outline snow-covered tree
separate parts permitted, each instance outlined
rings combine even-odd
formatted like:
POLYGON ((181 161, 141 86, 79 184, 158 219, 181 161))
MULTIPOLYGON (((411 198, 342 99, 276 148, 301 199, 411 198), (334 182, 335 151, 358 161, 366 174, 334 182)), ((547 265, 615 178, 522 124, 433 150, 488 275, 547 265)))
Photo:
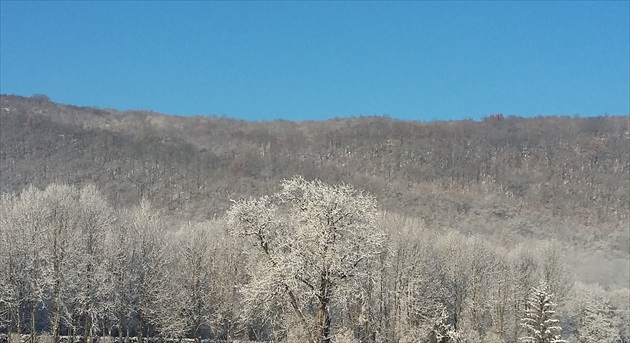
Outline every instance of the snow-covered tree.
POLYGON ((20 308, 27 307, 30 311, 30 342, 35 343, 37 308, 42 306, 47 297, 48 277, 47 234, 49 227, 46 222, 48 215, 43 192, 33 187, 29 187, 21 192, 18 197, 3 197, 2 236, 3 245, 7 248, 6 252, 8 264, 6 274, 8 278, 5 292, 7 297, 3 302, 3 307, 7 309, 18 332, 22 330, 21 325, 23 318, 20 308))
POLYGON ((613 325, 618 331, 619 339, 619 343, 623 342, 624 343, 630 342, 630 325, 627 324, 630 323, 630 289, 627 287, 617 289, 613 290, 607 292, 607 296, 610 301, 611 309, 611 314, 615 314, 612 321, 613 325))
POLYGON ((496 278, 499 274, 499 259, 495 248, 482 239, 475 237, 469 237, 466 241, 466 246, 468 261, 461 261, 467 266, 468 280, 470 284, 468 294, 466 301, 466 331, 474 337, 480 337, 482 341, 491 325, 491 295, 490 290, 494 283, 501 282, 496 278))
POLYGON ((376 223, 376 199, 347 185, 328 185, 318 181, 309 182, 300 177, 295 177, 282 183, 282 190, 272 196, 265 196, 255 199, 236 201, 227 213, 228 225, 233 232, 249 239, 258 249, 259 255, 253 257, 257 267, 251 271, 251 281, 244 290, 245 302, 267 301, 271 298, 282 298, 292 309, 307 333, 307 342, 331 343, 332 337, 330 308, 335 301, 343 303, 344 288, 356 288, 356 281, 366 277, 364 264, 379 255, 383 249, 384 233, 376 223))
POLYGON ((439 284, 441 291, 436 293, 441 293, 440 303, 444 304, 451 318, 451 323, 454 330, 459 331, 463 323, 463 319, 467 300, 470 295, 472 286, 471 260, 472 256, 466 242, 466 238, 455 232, 451 232, 437 238, 436 244, 437 248, 435 253, 436 257, 437 267, 436 271, 439 276, 439 284))
MULTIPOLYGON (((445 314, 444 307, 441 303, 444 294, 442 284, 442 271, 439 267, 437 252, 433 247, 433 236, 425 240, 420 240, 401 226, 391 232, 394 241, 392 251, 392 283, 391 292, 393 307, 391 313, 392 336, 389 340, 405 343, 417 342, 426 337, 430 337, 436 321, 435 316, 445 314)), ((448 318, 444 318, 446 323, 448 318)))
POLYGON ((446 343, 457 342, 459 337, 458 333, 456 332, 448 322, 449 318, 445 308, 442 307, 436 310, 429 318, 430 320, 428 321, 429 327, 427 338, 429 343, 446 343))
POLYGON ((488 335, 489 340, 503 341, 507 333, 510 322, 511 303, 514 293, 514 287, 512 283, 510 265, 508 260, 507 251, 503 249, 498 249, 497 253, 502 257, 497 260, 494 279, 490 286, 489 307, 490 305, 490 318, 492 322, 491 332, 488 335))
MULTIPOLYGON (((0 199, 0 308, 0 328, 6 328, 8 332, 16 332, 21 333, 20 308, 23 300, 20 294, 21 269, 20 250, 20 233, 17 227, 13 225, 13 207, 17 198, 13 194, 3 193, 0 199)), ((9 340, 11 339, 11 335, 9 335, 9 340)))
POLYGON ((588 285, 581 283, 577 283, 573 291, 573 298, 570 304, 571 311, 576 322, 576 334, 579 343, 615 343, 619 337, 618 329, 615 328, 613 321, 614 317, 610 303, 603 289, 598 285, 588 285))
POLYGON ((208 223, 187 223, 171 238, 168 275, 165 275, 164 286, 158 290, 159 301, 156 316, 156 321, 160 330, 164 336, 178 338, 189 335, 196 339, 200 339, 199 330, 211 323, 215 307, 220 300, 214 297, 216 290, 214 286, 216 281, 213 271, 219 263, 216 253, 216 243, 211 240, 210 228, 208 223))
POLYGON ((528 305, 529 297, 532 289, 537 286, 539 282, 538 273, 538 260, 535 254, 535 250, 529 246, 521 244, 515 247, 507 253, 507 260, 509 271, 508 278, 510 286, 507 291, 509 292, 508 300, 510 305, 509 308, 514 309, 505 313, 505 335, 508 340, 516 340, 524 330, 521 324, 522 313, 528 305))
POLYGON ((336 334, 333 340, 334 343, 359 343, 361 342, 357 339, 356 339, 351 329, 343 328, 340 332, 336 334))
POLYGON ((79 221, 79 191, 73 187, 64 185, 50 184, 43 193, 48 214, 46 220, 49 228, 46 239, 48 243, 47 245, 50 294, 51 306, 51 334, 55 343, 59 343, 59 331, 68 298, 72 294, 71 287, 71 274, 75 265, 71 262, 71 258, 75 253, 77 238, 81 236, 78 230, 79 221))
POLYGON ((79 191, 79 214, 78 239, 76 249, 73 253, 74 263, 76 272, 74 282, 76 289, 74 296, 76 307, 76 313, 83 321, 82 325, 84 341, 88 342, 98 328, 98 320, 103 318, 109 312, 112 304, 109 300, 111 283, 104 262, 105 254, 104 250, 106 234, 110 229, 113 219, 113 214, 105 199, 93 185, 88 185, 79 191))
POLYGON ((133 313, 132 306, 132 301, 134 286, 134 279, 132 276, 133 269, 131 264, 133 251, 132 238, 125 223, 117 222, 112 225, 111 229, 106 237, 105 252, 105 261, 111 287, 110 290, 111 314, 112 318, 115 322, 116 333, 118 334, 119 342, 123 342, 123 336, 128 336, 132 322, 133 313))
MULTIPOLYGON (((103 224, 107 222, 108 206, 94 186, 87 186, 80 190, 66 185, 51 184, 44 190, 28 188, 15 198, 3 197, 2 242, 6 249, 5 257, 9 271, 4 283, 10 283, 11 292, 2 296, 3 302, 12 305, 4 307, 9 310, 13 322, 19 326, 22 320, 20 310, 27 302, 30 306, 31 334, 36 332, 36 304, 50 304, 49 315, 53 342, 59 342, 59 330, 63 320, 67 325, 73 325, 72 314, 85 303, 87 293, 83 292, 88 285, 103 285, 95 279, 93 271, 99 266, 98 259, 93 253, 83 254, 87 251, 95 251, 101 248, 103 242, 96 238, 107 229, 103 224), (91 262, 85 264, 88 254, 91 262)), ((94 299, 97 293, 90 291, 92 305, 103 301, 94 299)), ((102 308, 92 312, 104 313, 102 308)))
POLYGON ((524 317, 522 319, 522 325, 526 332, 527 336, 521 337, 520 341, 526 343, 562 343, 567 342, 560 338, 561 327, 558 325, 559 321, 556 316, 556 313, 554 309, 555 305, 552 301, 553 295, 549 292, 547 284, 543 281, 537 287, 533 288, 528 301, 524 317))
POLYGON ((543 243, 536 251, 539 261, 539 272, 541 280, 546 283, 549 291, 554 294, 557 298, 556 302, 561 306, 571 290, 574 283, 565 263, 563 253, 564 249, 560 243, 554 240, 543 243))
POLYGON ((140 204, 131 210, 124 225, 130 237, 131 251, 130 261, 132 281, 130 283, 132 287, 129 292, 129 303, 130 311, 135 314, 136 320, 138 341, 141 341, 148 324, 153 323, 156 319, 155 310, 160 307, 157 303, 159 299, 158 295, 164 281, 164 277, 167 270, 167 245, 166 228, 163 220, 152 208, 148 201, 142 200, 140 204))

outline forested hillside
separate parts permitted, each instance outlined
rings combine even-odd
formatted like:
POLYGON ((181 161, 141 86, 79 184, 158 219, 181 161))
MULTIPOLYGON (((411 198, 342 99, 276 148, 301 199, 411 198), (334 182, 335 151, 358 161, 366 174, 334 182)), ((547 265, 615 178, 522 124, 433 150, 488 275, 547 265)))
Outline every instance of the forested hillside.
MULTIPOLYGON (((630 203, 630 161, 628 117, 571 118, 561 117, 517 118, 488 117, 481 122, 467 121, 425 123, 400 121, 379 117, 367 117, 316 122, 249 122, 213 117, 177 117, 148 112, 126 112, 61 105, 42 99, 2 95, 1 121, 2 191, 18 191, 31 184, 42 188, 52 182, 76 184, 96 183, 114 203, 125 205, 136 204, 143 196, 158 208, 180 219, 203 219, 223 215, 231 199, 262 194, 274 189, 280 180, 296 175, 333 183, 342 181, 375 194, 385 210, 420 218, 430 227, 458 227, 465 231, 494 231, 508 228, 522 234, 567 235, 561 238, 589 242, 607 239, 627 223, 630 203)), ((621 235, 611 249, 627 251, 628 241, 621 235)))
MULTIPOLYGON (((249 122, 217 117, 178 117, 150 112, 97 109, 58 104, 41 97, 0 96, 0 184, 3 195, 3 226, 4 248, 21 257, 16 241, 23 240, 51 269, 18 282, 35 285, 24 292, 32 296, 5 306, 8 326, 27 332, 27 319, 38 315, 37 330, 96 333, 175 336, 307 341, 308 333, 294 331, 311 320, 324 336, 332 333, 364 342, 447 342, 436 337, 450 334, 450 342, 513 342, 527 332, 519 323, 526 302, 539 301, 529 296, 532 289, 557 295, 563 335, 582 340, 599 336, 584 331, 606 328, 608 337, 627 342, 630 336, 622 324, 627 315, 630 196, 630 126, 629 117, 544 117, 530 118, 490 116, 483 120, 422 123, 379 117, 367 117, 311 122, 249 122), (257 222, 277 222, 279 227, 311 220, 290 209, 287 204, 304 204, 307 191, 322 199, 361 199, 362 191, 375 197, 350 207, 349 213, 367 213, 357 220, 379 228, 384 236, 360 237, 377 247, 349 266, 362 268, 354 289, 333 285, 316 294, 314 285, 301 276, 275 284, 249 269, 271 255, 270 273, 285 275, 310 269, 314 264, 280 267, 277 261, 289 260, 297 241, 265 241, 257 222), (76 275, 72 270, 53 269, 56 251, 46 252, 56 230, 44 241, 37 240, 37 227, 57 227, 43 220, 33 227, 26 224, 34 211, 69 217, 60 235, 91 237, 82 225, 97 217, 99 250, 84 251, 85 241, 75 242, 78 255, 68 257, 111 288, 106 290, 68 278, 65 282, 85 288, 66 291, 92 299, 87 302, 63 298, 60 275, 76 275), (191 299, 177 298, 186 283, 164 282, 164 289, 155 289, 155 278, 190 280, 201 276, 206 298, 194 305, 209 314, 194 325, 181 317, 195 317, 184 308, 168 311, 191 299), (281 301, 298 281, 304 300, 284 306, 281 301), (312 191, 310 180, 321 180, 324 185, 351 185, 358 193, 320 186, 312 191), (99 260, 112 262, 98 271, 85 262, 99 260), (197 250, 204 258, 197 261, 183 252, 197 250), (247 288, 254 299, 268 299, 264 305, 247 300, 247 288), (606 324, 591 328, 588 315, 606 324), (129 275, 111 278, 113 271, 125 269, 129 275), (239 239, 253 236, 262 239, 245 244, 239 239), (342 293, 324 302, 330 289, 342 293), (279 292, 273 296, 263 292, 267 286, 279 292), (28 227, 32 236, 15 233, 28 227), (269 242, 280 245, 274 256, 269 242), (148 289, 135 289, 143 281, 148 289)), ((340 285, 350 274, 341 269, 336 275, 340 285)), ((350 249, 362 257, 364 247, 350 249)))

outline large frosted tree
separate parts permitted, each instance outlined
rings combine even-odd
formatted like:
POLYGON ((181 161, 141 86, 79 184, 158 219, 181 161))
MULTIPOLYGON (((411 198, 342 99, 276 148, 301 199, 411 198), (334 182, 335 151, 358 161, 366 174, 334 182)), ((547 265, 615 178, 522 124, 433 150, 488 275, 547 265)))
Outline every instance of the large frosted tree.
POLYGON ((251 269, 251 281, 244 289, 246 303, 274 300, 284 301, 291 309, 303 327, 306 341, 328 343, 332 340, 331 305, 336 304, 344 305, 344 299, 357 284, 357 280, 367 278, 365 264, 379 255, 383 249, 384 235, 376 220, 377 206, 376 199, 347 185, 330 185, 317 181, 307 181, 300 177, 295 177, 282 183, 282 189, 276 194, 255 199, 236 201, 227 213, 228 225, 233 232, 249 239, 257 248, 259 254, 252 256, 255 268, 251 269))

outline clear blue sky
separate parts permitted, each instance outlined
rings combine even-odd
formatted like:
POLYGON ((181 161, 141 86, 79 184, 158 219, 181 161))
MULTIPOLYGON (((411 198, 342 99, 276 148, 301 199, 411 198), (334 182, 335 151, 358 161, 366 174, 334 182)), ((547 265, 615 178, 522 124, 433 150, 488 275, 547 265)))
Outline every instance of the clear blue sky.
POLYGON ((382 114, 403 119, 423 120, 478 119, 497 112, 523 116, 548 115, 630 115, 630 2, 372 2, 1 2, 0 92, 28 96, 39 92, 58 102, 115 109, 141 109, 180 115, 219 115, 256 120, 288 119, 297 120, 382 114))

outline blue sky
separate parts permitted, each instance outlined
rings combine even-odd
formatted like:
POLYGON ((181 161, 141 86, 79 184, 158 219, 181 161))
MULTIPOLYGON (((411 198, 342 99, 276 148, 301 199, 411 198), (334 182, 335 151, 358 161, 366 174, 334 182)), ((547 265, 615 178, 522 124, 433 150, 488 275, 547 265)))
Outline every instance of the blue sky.
POLYGON ((421 120, 478 119, 495 112, 523 116, 550 115, 630 115, 630 10, 628 1, 607 2, 201 2, 0 2, 0 91, 5 94, 45 94, 56 102, 113 109, 140 109, 180 115, 220 115, 255 120, 306 120, 367 115, 388 115, 395 118, 421 120))

